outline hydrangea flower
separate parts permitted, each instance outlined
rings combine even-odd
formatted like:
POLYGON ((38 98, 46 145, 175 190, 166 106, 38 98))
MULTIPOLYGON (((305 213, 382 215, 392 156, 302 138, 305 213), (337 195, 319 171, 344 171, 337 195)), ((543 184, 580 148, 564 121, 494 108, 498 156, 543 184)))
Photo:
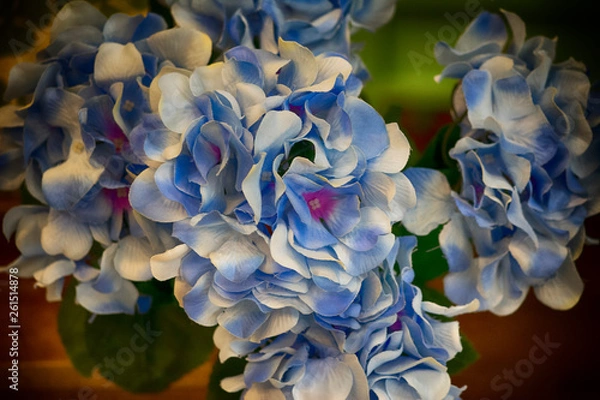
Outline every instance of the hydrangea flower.
POLYGON ((332 55, 315 56, 301 45, 281 40, 278 55, 238 46, 225 54, 225 61, 187 71, 172 71, 159 75, 151 86, 150 96, 159 99, 156 109, 134 131, 137 151, 150 167, 139 174, 132 185, 130 197, 133 208, 151 220, 173 224, 173 235, 184 244, 153 258, 153 274, 159 279, 177 278, 177 292, 186 311, 197 322, 209 325, 220 324, 237 336, 266 335, 269 329, 283 329, 304 314, 315 313, 329 317, 342 314, 357 296, 366 274, 380 264, 394 245, 391 224, 401 219, 404 211, 414 204, 414 190, 401 172, 410 151, 405 137, 395 124, 387 125, 369 105, 356 97, 357 78, 351 75, 351 66, 343 57, 332 55))
MULTIPOLYGON (((395 8, 395 0, 319 0, 315 1, 297 0, 236 0, 232 1, 212 0, 169 0, 167 2, 178 25, 197 29, 208 34, 217 47, 223 50, 230 49, 238 45, 253 47, 258 43, 261 49, 276 52, 278 38, 299 43, 317 54, 328 52, 335 52, 349 57, 353 54, 349 36, 354 29, 363 28, 374 30, 388 22, 392 18, 395 8)), ((357 56, 353 58, 358 70, 362 69, 361 63, 357 56)))
POLYGON ((3 221, 3 233, 7 238, 15 234, 16 247, 22 255, 3 269, 18 268, 20 278, 35 278, 36 286, 46 288, 46 300, 51 301, 61 300, 65 277, 72 276, 80 282, 77 287, 77 301, 84 307, 96 314, 133 313, 137 302, 138 292, 133 283, 121 277, 115 270, 113 261, 108 259, 113 251, 106 251, 100 263, 100 270, 89 265, 86 258, 88 252, 86 249, 93 241, 89 226, 74 219, 68 214, 43 206, 28 206, 24 205, 13 208, 7 212, 3 221), (60 223, 68 218, 70 223, 60 223))
MULTIPOLYGON (((40 202, 47 205, 47 223, 36 225, 42 236, 41 248, 47 255, 48 265, 36 261, 36 277, 58 276, 50 273, 52 257, 64 257, 74 265, 95 261, 87 259, 95 241, 105 248, 103 256, 92 254, 101 264, 94 277, 94 285, 88 284, 93 274, 86 273, 85 283, 77 286, 77 302, 95 313, 133 312, 133 307, 104 309, 101 304, 109 299, 107 293, 116 294, 124 279, 138 281, 151 280, 150 257, 175 245, 170 226, 149 221, 133 211, 128 199, 131 172, 139 168, 141 161, 131 150, 129 134, 144 113, 150 110, 147 87, 160 68, 192 68, 206 64, 211 52, 211 41, 204 33, 182 28, 167 30, 165 21, 156 14, 132 16, 116 13, 108 19, 88 3, 76 1, 69 3, 59 12, 51 29, 51 44, 39 53, 40 63, 20 63, 11 70, 5 99, 30 98, 30 103, 20 110, 10 105, 3 109, 3 137, 9 133, 14 137, 6 155, 6 168, 10 168, 13 187, 25 174, 28 191, 40 202), (181 49, 171 47, 173 40, 184 45, 181 49), (23 157, 10 159, 19 149, 23 157), (19 171, 16 162, 23 162, 19 171)), ((137 300, 137 289, 129 281, 127 285, 128 305, 137 300)), ((7 232, 23 235, 20 224, 7 232)), ((31 261, 31 256, 18 261, 22 267, 31 261)), ((61 278, 73 272, 72 268, 63 270, 61 278)), ((37 281, 40 286, 48 286, 48 281, 37 281)))
POLYGON ((449 399, 458 398, 462 390, 452 386, 444 365, 462 349, 457 322, 438 322, 427 313, 450 316, 476 309, 478 303, 448 309, 429 302, 423 302, 420 290, 411 284, 414 275, 411 266, 411 254, 416 244, 415 237, 404 237, 399 239, 380 269, 372 271, 376 278, 386 282, 387 289, 383 295, 371 278, 363 281, 361 293, 362 300, 356 302, 355 312, 357 320, 370 321, 358 329, 347 326, 324 326, 317 318, 303 317, 290 330, 275 337, 257 341, 240 339, 221 327, 215 331, 214 338, 222 362, 231 357, 244 357, 248 363, 242 375, 223 379, 222 386, 225 390, 233 392, 245 389, 242 398, 259 397, 301 399, 320 396, 343 399, 364 399, 369 398, 386 399, 401 398, 424 399, 449 399), (360 343, 351 337, 357 334, 365 338, 360 343), (401 274, 394 271, 394 264, 402 268, 401 274))
POLYGON ((450 266, 450 273, 445 279, 446 294, 456 303, 464 303, 474 298, 480 299, 481 308, 503 315, 515 312, 531 287, 540 301, 554 309, 568 309, 576 304, 584 286, 573 262, 579 255, 585 240, 583 223, 586 217, 598 212, 598 173, 598 162, 593 160, 598 155, 597 118, 588 106, 590 99, 590 84, 583 65, 573 60, 554 64, 556 41, 543 37, 526 38, 524 22, 513 13, 504 12, 512 32, 512 41, 507 43, 508 32, 500 15, 483 13, 472 22, 453 48, 444 43, 436 45, 436 57, 445 67, 440 77, 461 78, 454 100, 454 114, 467 116, 461 121, 461 138, 449 153, 458 163, 462 173, 462 189, 454 193, 442 174, 434 170, 415 169, 406 173, 416 187, 419 206, 403 221, 412 232, 423 235, 439 224, 447 222, 440 235, 440 244, 450 266))

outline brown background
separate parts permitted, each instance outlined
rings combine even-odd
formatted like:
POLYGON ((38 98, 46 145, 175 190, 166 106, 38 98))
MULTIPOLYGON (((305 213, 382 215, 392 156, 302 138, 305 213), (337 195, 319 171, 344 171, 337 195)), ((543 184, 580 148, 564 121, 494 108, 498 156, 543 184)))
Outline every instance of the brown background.
MULTIPOLYGON (((470 339, 482 357, 477 362, 453 378, 454 384, 468 386, 463 399, 599 399, 600 374, 599 370, 600 350, 598 325, 600 300, 600 246, 588 246, 576 264, 586 285, 581 301, 568 312, 555 311, 541 305, 531 293, 518 312, 506 317, 497 317, 486 312, 459 317, 462 333, 470 339), (551 342, 561 344, 539 365, 528 364, 530 353, 536 345, 534 337, 542 339, 547 336, 551 342), (521 377, 511 383, 506 374, 520 368, 521 377), (527 365, 534 365, 528 372, 527 365)), ((21 280, 19 285, 21 330, 19 339, 20 393, 7 392, 8 342, 7 331, 8 304, 7 275, 0 274, 0 397, 52 399, 72 400, 113 399, 203 399, 210 369, 209 364, 196 369, 163 393, 151 395, 133 395, 108 384, 101 377, 83 378, 72 368, 57 334, 58 303, 46 304, 44 289, 34 289, 32 280, 21 280)), ((597 14, 589 0, 556 1, 542 0, 481 0, 481 5, 493 11, 501 7, 519 13, 527 22, 530 34, 559 35, 559 60, 572 56, 587 63, 597 80, 600 63, 598 44, 597 14)), ((398 3, 398 12, 392 24, 401 28, 412 26, 413 32, 402 31, 402 38, 391 38, 394 45, 403 46, 385 51, 385 62, 375 61, 383 71, 371 70, 376 73, 396 69, 407 84, 439 72, 439 67, 430 64, 418 77, 406 59, 407 50, 423 52, 426 31, 437 33, 437 28, 447 24, 443 13, 463 11, 468 0, 404 0, 398 3)), ((418 91, 409 92, 410 86, 391 86, 401 98, 388 100, 407 106, 404 110, 402 124, 419 145, 424 143, 446 119, 444 115, 448 106, 446 98, 427 98, 418 91)), ((9 39, 16 38, 27 44, 27 21, 38 22, 48 9, 44 0, 3 0, 0 5, 0 64, 0 77, 6 77, 9 67, 16 61, 11 55, 9 39)), ((17 256, 14 246, 0 237, 0 265, 5 265, 17 256)), ((10 206, 20 203, 18 194, 0 192, 0 217, 10 206)), ((594 217, 586 222, 589 236, 600 237, 600 217, 594 217)), ((94 2, 115 6, 119 1, 98 0, 94 2)), ((367 87, 367 94, 377 97, 375 88, 367 87)), ((386 40, 380 45, 389 46, 391 42, 386 40)), ((383 78, 384 86, 392 82, 383 78)), ((144 2, 136 0, 127 4, 144 2)))
MULTIPOLYGON (((576 264, 586 286, 580 302, 570 311, 555 311, 541 305, 531 293, 521 308, 515 314, 505 317, 497 317, 489 313, 478 313, 459 317, 462 333, 470 339, 481 356, 477 362, 453 378, 454 385, 468 386, 463 399, 597 399, 599 379, 597 365, 600 358, 598 325, 600 299, 599 246, 587 246, 576 264), (534 335, 543 341, 547 334, 549 342, 560 344, 544 362, 529 369, 527 360, 535 344, 534 335), (517 369, 513 383, 504 372, 517 369), (496 386, 491 385, 497 375, 496 386)), ((20 389, 18 398, 97 400, 102 399, 203 399, 210 369, 210 364, 201 366, 176 383, 166 392, 150 395, 133 395, 109 384, 100 377, 83 378, 71 366, 57 333, 57 315, 60 303, 46 303, 44 289, 34 289, 32 280, 22 279, 19 284, 19 315, 21 322, 19 341, 20 389)), ((7 335, 8 300, 7 275, 0 274, 0 393, 6 391, 9 343, 7 335)), ((18 255, 12 243, 8 243, 2 238, 0 244, 0 265, 5 265, 18 255)), ((3 194, 0 203, 0 209, 4 211, 19 201, 18 194, 3 194)), ((600 238, 599 216, 587 221, 588 234, 600 238)), ((544 354, 534 350, 533 356, 536 361, 544 354)), ((11 398, 16 398, 14 392, 7 392, 11 398)))

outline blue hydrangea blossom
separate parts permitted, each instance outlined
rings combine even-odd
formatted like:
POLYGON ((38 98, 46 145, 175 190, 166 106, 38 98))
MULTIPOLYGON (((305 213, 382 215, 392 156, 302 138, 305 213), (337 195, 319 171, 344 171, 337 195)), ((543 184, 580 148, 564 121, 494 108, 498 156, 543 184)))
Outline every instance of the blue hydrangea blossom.
POLYGON ((417 189, 419 207, 409 213, 404 222, 410 230, 418 234, 425 234, 439 224, 447 222, 440 235, 440 243, 450 267, 450 273, 445 279, 446 294, 458 304, 478 298, 482 308, 503 315, 515 312, 531 287, 540 301, 555 309, 568 309, 576 304, 584 286, 573 262, 579 255, 585 240, 584 219, 598 212, 598 163, 590 160, 598 155, 597 121, 590 107, 590 84, 583 65, 573 60, 554 64, 556 41, 543 37, 526 38, 524 23, 515 14, 504 12, 512 33, 512 41, 507 44, 508 32, 500 15, 483 13, 471 23, 454 48, 440 42, 436 47, 437 61, 446 66, 439 77, 460 78, 453 105, 456 118, 461 120, 461 138, 449 153, 458 163, 462 173, 461 190, 453 192, 443 175, 437 171, 418 169, 406 172, 417 189))
MULTIPOLYGON (((15 187, 24 177, 28 191, 41 203, 47 205, 45 213, 35 212, 36 216, 45 215, 44 223, 12 223, 5 221, 5 234, 32 238, 27 231, 35 226, 41 239, 40 246, 34 255, 24 254, 14 265, 30 271, 40 286, 51 288, 50 300, 60 300, 63 277, 72 274, 81 282, 77 288, 77 301, 94 313, 132 312, 138 296, 137 290, 129 280, 140 281, 152 279, 149 257, 175 245, 168 225, 153 223, 133 211, 128 199, 131 172, 139 168, 141 161, 131 150, 129 132, 140 120, 142 113, 150 110, 147 87, 161 67, 193 68, 207 63, 211 50, 210 40, 204 33, 182 28, 167 30, 163 19, 155 14, 132 16, 116 13, 108 19, 88 3, 77 1, 68 4, 59 12, 51 29, 51 44, 38 54, 42 62, 17 64, 11 71, 4 99, 29 98, 31 102, 21 110, 11 105, 5 107, 2 114, 3 136, 10 145, 3 159, 9 172, 5 188, 15 187), (94 241, 107 250, 99 257, 100 269, 92 274, 87 266, 84 274, 76 273, 78 266, 86 266, 94 241), (174 49, 170 44, 171 40, 187 44, 186 50, 174 49), (55 262, 57 257, 70 267, 57 272, 55 262), (119 304, 111 308, 102 305, 113 300, 119 304), (22 156, 14 158, 13 154, 20 150, 22 156), (128 295, 128 299, 119 299, 119 295, 128 295)), ((20 221, 22 212, 15 210, 16 219, 20 221)))
POLYGON ((300 314, 316 313, 330 318, 345 311, 357 296, 366 274, 382 262, 394 244, 391 227, 414 203, 414 190, 401 172, 410 151, 405 137, 395 124, 386 126, 381 117, 355 94, 358 87, 350 65, 343 57, 331 55, 315 56, 301 45, 281 40, 279 55, 238 46, 225 54, 225 61, 193 70, 166 72, 158 76, 151 86, 150 98, 157 94, 156 114, 148 115, 134 133, 139 152, 150 166, 133 181, 130 197, 133 208, 151 220, 173 224, 173 235, 184 244, 153 258, 153 273, 159 280, 178 276, 182 305, 195 321, 210 325, 218 323, 241 337, 261 333, 281 319, 293 325, 300 314), (250 327, 243 315, 257 316, 250 327))
POLYGON ((382 267, 372 272, 377 280, 388 283, 384 295, 372 279, 363 281, 361 293, 362 300, 356 302, 356 320, 365 324, 359 329, 342 326, 325 326, 317 318, 303 317, 288 332, 261 341, 243 340, 219 326, 214 335, 215 342, 220 351, 219 356, 222 362, 231 357, 244 357, 249 362, 242 375, 224 379, 221 384, 225 390, 233 392, 244 389, 245 398, 265 396, 272 398, 306 399, 317 396, 345 399, 392 399, 397 397, 416 399, 458 399, 462 390, 452 386, 444 365, 462 349, 457 322, 438 322, 427 313, 452 316, 478 308, 477 301, 465 306, 447 309, 422 300, 421 290, 412 285, 413 274, 410 258, 416 242, 414 237, 399 238, 382 267), (401 274, 394 272, 394 265, 403 266, 401 274), (358 341, 351 337, 357 334, 365 339, 358 341), (378 316, 368 315, 374 307, 378 316), (359 305, 370 306, 361 309, 359 305), (373 302, 378 305, 371 308, 373 302))
POLYGON ((277 53, 277 40, 281 38, 287 41, 295 41, 308 48, 316 54, 335 52, 352 58, 356 70, 365 78, 366 74, 359 58, 353 55, 350 34, 358 28, 374 30, 388 22, 393 16, 395 9, 395 0, 319 0, 315 1, 297 0, 236 0, 232 1, 212 0, 168 0, 173 16, 178 25, 197 29, 208 34, 217 47, 225 51, 239 45, 254 47, 257 42, 260 48, 277 53))

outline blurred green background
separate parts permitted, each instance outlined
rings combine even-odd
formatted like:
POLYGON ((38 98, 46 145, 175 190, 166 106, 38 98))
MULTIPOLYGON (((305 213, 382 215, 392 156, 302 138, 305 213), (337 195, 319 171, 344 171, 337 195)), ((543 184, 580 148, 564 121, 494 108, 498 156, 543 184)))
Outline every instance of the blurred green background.
MULTIPOLYGON (((424 0, 399 0, 393 20, 375 33, 362 31, 354 35, 353 40, 364 45, 361 54, 372 75, 372 80, 366 84, 364 95, 383 114, 392 105, 422 112, 435 112, 447 109, 453 82, 449 80, 437 85, 432 79, 441 69, 434 60, 432 50, 434 41, 441 39, 453 42, 466 22, 465 17, 471 18, 474 12, 485 9, 494 12, 504 9, 514 12, 521 16, 527 24, 528 36, 541 35, 559 38, 557 60, 563 60, 571 56, 586 63, 590 69, 592 79, 598 79, 599 62, 597 17, 593 8, 596 3, 589 0, 556 1, 540 0, 424 0)), ((53 11, 60 8, 67 0, 2 0, 0 14, 0 55, 11 57, 13 53, 30 45, 32 38, 44 37, 44 33, 37 30, 48 24, 53 11)), ((131 13, 148 5, 148 0, 119 1, 115 0, 91 0, 107 14, 120 9, 131 13)))
MULTIPOLYGON (((558 37, 557 62, 572 57, 587 64, 592 82, 600 79, 600 59, 597 14, 593 9, 596 3, 589 0, 554 1, 534 0, 524 1, 514 0, 399 0, 393 20, 375 33, 361 31, 353 39, 363 44, 362 57, 373 77, 365 86, 364 95, 390 122, 399 120, 405 131, 421 148, 438 128, 449 119, 450 96, 454 83, 450 79, 438 84, 432 78, 442 70, 433 59, 432 46, 438 40, 455 41, 466 22, 465 16, 482 9, 494 12, 504 9, 517 13, 526 23, 529 37, 539 35, 558 37)), ((595 362, 600 356, 598 346, 594 345, 593 317, 597 312, 600 296, 597 262, 599 249, 595 247, 586 251, 578 263, 587 287, 581 302, 573 312, 563 314, 543 307, 531 297, 520 312, 502 319, 486 314, 464 316, 460 323, 482 356, 479 362, 456 379, 456 384, 469 384, 465 399, 473 399, 490 394, 490 381, 506 367, 513 367, 518 360, 528 354, 532 336, 551 332, 552 338, 565 344, 545 366, 536 366, 536 374, 517 390, 512 398, 573 398, 572 393, 581 393, 575 398, 593 398, 588 394, 598 392, 595 362)), ((11 65, 19 59, 16 52, 30 48, 36 40, 48 39, 43 28, 51 22, 50 16, 66 2, 62 0, 2 0, 0 4, 0 76, 6 76, 11 65)), ((147 6, 148 0, 119 1, 115 0, 91 0, 107 14, 117 11, 134 12, 147 6)), ((598 218, 590 222, 590 236, 600 237, 598 218)))
POLYGON ((436 111, 448 108, 449 98, 454 82, 449 79, 437 85, 432 78, 442 70, 433 57, 433 42, 439 40, 454 42, 458 36, 459 28, 466 25, 463 21, 475 10, 498 12, 502 9, 517 13, 526 23, 528 36, 541 35, 552 38, 558 37, 556 61, 562 61, 572 57, 585 63, 590 70, 591 78, 597 80, 599 76, 598 28, 594 21, 596 13, 592 8, 596 3, 588 0, 557 1, 531 0, 527 1, 511 0, 431 0, 423 1, 399 0, 393 21, 374 33, 361 31, 353 39, 365 43, 361 54, 371 73, 373 78, 365 87, 365 93, 372 104, 383 112, 391 105, 399 105, 407 108, 428 111, 436 111))

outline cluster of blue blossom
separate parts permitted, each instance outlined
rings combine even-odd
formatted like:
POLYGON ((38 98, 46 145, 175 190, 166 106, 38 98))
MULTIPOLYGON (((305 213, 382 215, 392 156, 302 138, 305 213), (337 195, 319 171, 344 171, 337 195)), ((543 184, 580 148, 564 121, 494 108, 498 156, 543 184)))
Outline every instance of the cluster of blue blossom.
POLYGON ((413 273, 410 256, 416 242, 415 237, 403 237, 396 240, 393 250, 380 267, 369 274, 362 283, 360 292, 345 315, 324 320, 317 317, 302 316, 292 328, 272 339, 259 341, 240 338, 219 325, 214 335, 215 343, 220 350, 219 358, 223 361, 231 357, 245 356, 248 362, 243 374, 225 379, 222 384, 225 390, 233 392, 243 390, 243 398, 296 399, 329 398, 338 400, 353 399, 458 399, 463 389, 452 386, 445 366, 461 349, 457 322, 440 322, 427 314, 448 316, 475 310, 478 306, 477 301, 465 306, 446 308, 423 300, 420 289, 412 285, 413 273), (395 271, 394 264, 404 266, 400 274, 395 271))
POLYGON ((561 63, 554 63, 556 41, 541 36, 526 39, 524 22, 513 13, 503 12, 513 38, 509 43, 506 25, 501 15, 483 13, 472 22, 453 48, 444 43, 438 43, 435 49, 437 60, 445 67, 438 79, 448 77, 461 79, 454 97, 454 113, 461 125, 461 138, 450 151, 450 156, 457 161, 462 172, 462 185, 459 193, 453 192, 441 172, 425 169, 407 170, 407 175, 415 185, 419 205, 404 221, 411 232, 426 234, 439 224, 446 223, 439 237, 441 247, 449 263, 450 273, 445 279, 445 291, 449 298, 460 305, 477 298, 482 308, 500 315, 511 314, 521 305, 530 287, 541 302, 555 309, 568 309, 577 304, 583 289, 583 283, 575 268, 574 261, 579 255, 586 238, 583 223, 585 218, 600 211, 599 166, 600 142, 598 104, 590 94, 590 83, 584 65, 571 59, 561 63))
POLYGON ((349 36, 355 28, 363 28, 374 30, 388 22, 394 14, 396 0, 166 0, 172 7, 172 13, 178 25, 197 29, 208 34, 217 48, 224 50, 240 45, 253 48, 257 45, 262 49, 277 53, 277 38, 296 42, 308 48, 315 54, 330 52, 339 53, 349 57, 357 74, 365 78, 367 73, 359 57, 354 54, 349 36))
MULTIPOLYGON (((193 26, 168 29, 161 16, 104 15, 85 2, 72 1, 57 16, 51 31, 51 44, 39 54, 40 62, 18 64, 11 72, 5 98, 30 101, 25 107, 5 106, 0 113, 2 189, 15 189, 23 183, 40 205, 23 205, 10 210, 4 220, 4 235, 14 237, 22 255, 11 265, 46 289, 48 300, 60 300, 65 278, 76 279, 76 302, 95 314, 144 312, 148 305, 133 282, 174 279, 174 294, 190 319, 204 326, 218 326, 214 337, 224 359, 234 354, 249 360, 244 376, 227 379, 223 387, 233 391, 245 389, 244 398, 331 398, 341 399, 394 398, 453 399, 462 391, 451 385, 445 364, 461 350, 458 322, 439 322, 427 314, 452 315, 477 308, 477 301, 451 310, 422 300, 421 290, 411 284, 413 275, 410 257, 416 243, 413 237, 396 239, 390 230, 416 203, 415 189, 402 171, 411 152, 406 138, 396 124, 386 124, 373 108, 358 97, 363 83, 353 72, 346 47, 317 55, 297 42, 284 40, 281 35, 310 41, 318 33, 328 40, 341 28, 347 40, 348 18, 361 25, 380 20, 384 2, 263 1, 264 9, 276 10, 271 23, 277 38, 268 48, 255 48, 242 41, 224 49, 222 60, 209 64, 213 46, 209 36, 193 26), (299 10, 311 10, 304 21, 299 10)), ((240 18, 231 26, 252 26, 255 2, 241 2, 237 9, 230 3, 222 18, 240 18)), ((218 2, 200 1, 201 10, 223 9, 218 2)), ((181 18, 184 2, 178 2, 173 13, 181 18)))
POLYGON ((70 2, 58 13, 51 29, 51 44, 38 54, 39 63, 20 63, 11 70, 4 100, 25 99, 30 103, 21 109, 11 104, 2 109, 2 137, 12 139, 3 159, 2 167, 10 178, 3 182, 2 189, 14 189, 24 180, 29 193, 43 205, 37 206, 20 206, 9 211, 4 220, 4 234, 10 237, 16 230, 16 245, 23 255, 10 266, 19 268, 21 276, 33 276, 39 286, 46 287, 49 300, 60 299, 65 276, 73 275, 80 283, 77 287, 77 302, 96 314, 134 312, 140 294, 132 282, 151 279, 145 268, 153 254, 162 252, 174 243, 169 227, 147 220, 131 209, 127 196, 133 169, 139 162, 130 145, 130 133, 145 111, 150 111, 146 93, 148 86, 162 64, 190 68, 205 64, 210 56, 210 39, 203 33, 181 28, 167 30, 166 22, 157 15, 131 17, 118 13, 108 19, 94 7, 84 2, 70 2), (90 254, 95 241, 102 249, 99 269, 90 266, 90 254), (171 44, 173 40, 198 49, 193 55, 176 52, 171 44))

